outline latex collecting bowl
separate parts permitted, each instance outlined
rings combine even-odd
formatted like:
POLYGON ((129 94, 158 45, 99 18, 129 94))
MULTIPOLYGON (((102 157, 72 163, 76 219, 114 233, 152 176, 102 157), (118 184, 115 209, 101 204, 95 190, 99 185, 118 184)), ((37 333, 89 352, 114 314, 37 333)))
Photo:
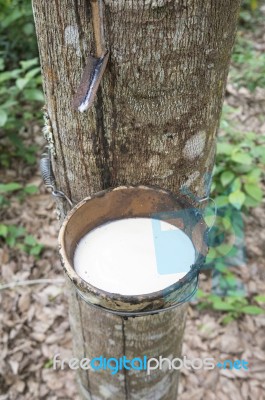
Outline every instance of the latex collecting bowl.
POLYGON ((174 194, 158 187, 146 186, 123 186, 97 193, 90 197, 86 198, 75 206, 67 216, 60 230, 59 237, 59 249, 63 267, 67 275, 80 297, 87 302, 92 305, 120 315, 141 315, 159 312, 175 307, 189 300, 197 289, 198 275, 203 264, 208 251, 207 239, 208 229, 200 209, 189 199, 180 194, 174 194), (73 260, 77 245, 85 234, 108 222, 126 218, 153 218, 169 223, 182 230, 190 239, 195 250, 195 259, 186 275, 181 279, 162 290, 140 295, 124 295, 103 290, 96 287, 85 281, 76 273, 73 260))

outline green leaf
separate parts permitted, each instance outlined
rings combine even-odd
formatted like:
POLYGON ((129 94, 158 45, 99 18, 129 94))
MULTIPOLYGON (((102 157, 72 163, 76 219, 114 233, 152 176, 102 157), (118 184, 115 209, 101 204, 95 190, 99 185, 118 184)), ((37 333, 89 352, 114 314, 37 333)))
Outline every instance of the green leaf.
POLYGON ((208 300, 212 302, 212 303, 217 302, 221 300, 220 297, 220 296, 213 294, 207 294, 208 300))
POLYGON ((4 101, 6 102, 2 104, 2 108, 3 110, 7 110, 9 113, 10 115, 12 107, 17 106, 18 102, 19 101, 13 100, 11 98, 4 101))
POLYGON ((248 304, 248 302, 246 298, 241 296, 242 295, 238 296, 235 295, 235 296, 226 297, 226 301, 230 304, 234 304, 233 305, 238 307, 239 306, 243 306, 248 304))
POLYGON ((250 184, 245 184, 244 187, 245 190, 248 195, 257 201, 260 202, 262 201, 263 193, 260 187, 256 185, 250 184))
POLYGON ((239 289, 236 289, 234 286, 233 288, 227 289, 227 294, 232 297, 236 297, 241 296, 241 297, 245 295, 245 292, 243 288, 239 289))
POLYGON ((218 143, 217 146, 217 154, 220 154, 231 155, 234 149, 234 146, 228 143, 218 143))
POLYGON ((24 71, 27 70, 33 66, 37 65, 38 63, 38 58, 34 58, 29 60, 24 61, 20 61, 20 64, 22 68, 24 71))
POLYGON ((255 206, 259 205, 260 202, 259 202, 255 200, 251 197, 247 195, 245 201, 244 200, 244 205, 247 207, 257 207, 255 206))
POLYGON ((229 231, 232 226, 232 222, 229 216, 229 213, 228 216, 224 217, 221 222, 222 222, 222 225, 224 229, 224 232, 229 231))
POLYGON ((36 244, 36 239, 31 235, 27 235, 24 240, 24 243, 30 246, 35 246, 36 244))
POLYGON ((253 141, 255 140, 257 135, 256 134, 255 132, 247 132, 245 135, 246 139, 253 141))
POLYGON ((0 127, 3 127, 7 121, 8 117, 7 112, 1 109, 0 110, 0 127))
POLYGON ((245 175, 246 174, 251 170, 252 166, 253 165, 239 164, 234 164, 233 170, 237 176, 241 176, 243 174, 245 175))
POLYGON ((32 69, 26 73, 25 78, 29 80, 30 80, 40 72, 40 67, 36 67, 32 69))
POLYGON ((214 215, 205 215, 206 216, 204 218, 205 222, 209 228, 212 228, 215 222, 216 218, 216 216, 214 215))
POLYGON ((39 244, 37 245, 36 245, 30 249, 30 255, 38 256, 41 252, 43 250, 43 246, 39 244))
POLYGON ((10 80, 18 77, 21 71, 20 69, 14 69, 16 70, 9 71, 5 71, 1 73, 0 74, 0 83, 2 83, 8 80, 10 80))
POLYGON ((225 170, 224 166, 220 164, 214 166, 213 175, 215 175, 215 176, 219 174, 225 170))
POLYGON ((9 235, 6 239, 6 244, 7 242, 8 246, 13 247, 14 247, 14 246, 16 242, 16 238, 12 236, 9 237, 9 235))
POLYGON ((32 35, 34 35, 34 25, 32 23, 28 23, 23 26, 23 31, 27 36, 32 35))
POLYGON ((216 270, 222 273, 224 273, 228 272, 228 269, 224 264, 220 263, 216 263, 216 265, 214 267, 216 270))
POLYGON ((234 276, 225 275, 227 276, 224 278, 225 282, 226 285, 230 287, 235 287, 237 283, 238 282, 236 277, 234 276))
POLYGON ((25 78, 18 78, 16 81, 16 85, 18 88, 18 89, 22 91, 27 84, 28 84, 29 80, 25 78))
POLYGON ((46 369, 48 369, 52 368, 54 363, 53 360, 54 359, 49 359, 44 365, 43 367, 46 369))
POLYGON ((234 307, 232 305, 228 304, 225 302, 221 300, 217 301, 216 300, 213 304, 213 309, 223 311, 234 311, 234 307))
POLYGON ((242 206, 244 202, 246 197, 244 193, 242 191, 238 190, 234 192, 232 192, 229 196, 229 200, 230 204, 232 204, 235 208, 239 210, 242 206))
POLYGON ((5 238, 7 237, 8 233, 8 227, 6 225, 2 224, 0 224, 0 236, 4 237, 5 238))
POLYGON ((4 184, 0 184, 0 193, 7 193, 11 192, 16 191, 22 188, 22 185, 19 184, 15 182, 10 182, 12 183, 4 184))
POLYGON ((5 65, 4 60, 1 56, 0 59, 0 71, 3 71, 5 69, 5 65))
POLYGON ((265 303, 265 295, 258 295, 254 297, 254 299, 255 301, 265 303))
POLYGON ((221 321, 222 324, 226 325, 235 320, 235 315, 229 313, 229 314, 224 316, 221 321))
POLYGON ((224 187, 226 186, 234 179, 235 175, 233 172, 229 171, 224 171, 221 175, 221 182, 224 187))
POLYGON ((39 190, 37 186, 33 185, 29 185, 24 188, 24 192, 28 194, 36 194, 39 190))
MULTIPOLYGON (((16 249, 17 248, 23 251, 23 252, 27 252, 27 246, 25 246, 25 245, 21 243, 17 243, 16 245, 16 249)), ((15 243, 11 246, 10 244, 11 247, 13 247, 15 243)))
MULTIPOLYGON (((2 29, 6 29, 8 27, 13 23, 20 18, 21 18, 21 11, 18 6, 16 9, 12 9, 13 7, 11 8, 9 4, 9 14, 4 17, 6 18, 2 18, 1 23, 1 27, 2 29)), ((2 4, 1 5, 2 7, 2 4)))
POLYGON ((250 6, 252 11, 255 11, 257 9, 258 5, 258 0, 250 0, 250 6))
POLYGON ((264 154, 264 147, 261 143, 258 147, 256 144, 256 146, 251 152, 252 156, 256 158, 261 158, 264 154))
POLYGON ((233 192, 236 191, 240 190, 242 185, 240 178, 237 178, 233 181, 232 186, 231 188, 233 192))
POLYGON ((217 257, 217 254, 215 248, 211 247, 210 247, 206 258, 207 262, 210 262, 217 257))
POLYGON ((204 292, 200 289, 198 289, 196 293, 196 297, 199 298, 204 298, 206 296, 205 292, 204 292))
POLYGON ((227 256, 231 251, 233 247, 233 245, 232 244, 228 244, 224 243, 215 248, 219 254, 223 256, 227 256))
POLYGON ((219 196, 215 198, 215 201, 218 208, 220 208, 226 206, 228 204, 229 204, 228 196, 219 196))
POLYGON ((231 159, 235 162, 241 164, 247 165, 251 165, 252 161, 252 159, 250 155, 246 153, 238 152, 237 152, 233 154, 232 155, 231 159))
POLYGON ((9 226, 9 230, 10 236, 11 236, 15 238, 17 238, 23 236, 25 232, 25 228, 24 228, 20 226, 11 225, 9 226))
POLYGON ((248 184, 252 184, 259 185, 260 181, 260 177, 259 176, 255 176, 250 173, 245 176, 244 177, 244 182, 248 184))
POLYGON ((265 312, 262 308, 255 306, 245 306, 247 307, 243 307, 240 311, 247 314, 256 315, 263 314, 265 312))
MULTIPOLYGON (((25 89, 24 92, 25 99, 31 101, 37 101, 44 102, 44 97, 42 91, 38 89, 25 89)), ((30 117, 32 118, 31 114, 30 117)))

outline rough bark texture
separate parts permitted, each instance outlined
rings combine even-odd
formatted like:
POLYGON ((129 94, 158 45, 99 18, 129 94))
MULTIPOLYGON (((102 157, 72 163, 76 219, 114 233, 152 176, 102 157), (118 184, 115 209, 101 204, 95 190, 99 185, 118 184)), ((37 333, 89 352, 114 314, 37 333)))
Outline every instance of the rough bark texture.
MULTIPOLYGON (((186 186, 193 193, 199 197, 207 195, 214 158, 216 136, 240 1, 230 0, 105 0, 105 29, 110 58, 95 105, 91 111, 81 114, 72 108, 72 99, 81 77, 88 53, 93 52, 93 40, 90 1, 85 0, 33 0, 33 4, 48 111, 56 156, 54 163, 58 188, 77 202, 95 192, 113 186, 139 184, 155 184, 174 191, 186 186)), ((184 306, 160 315, 123 320, 119 317, 100 312, 87 305, 72 291, 70 316, 74 339, 75 353, 82 358, 103 355, 109 357, 146 355, 156 357, 160 355, 178 357, 180 350, 185 317, 184 306)), ((118 378, 104 371, 100 373, 81 372, 81 381, 87 392, 87 399, 175 399, 177 390, 177 372, 160 371, 148 377, 142 373, 121 372, 118 378)), ((59 203, 62 220, 66 211, 66 204, 59 203)))
MULTIPOLYGON (((80 359, 86 357, 91 359, 98 356, 119 358, 125 355, 129 359, 146 356, 152 358, 166 357, 171 359, 180 357, 185 322, 186 304, 170 311, 150 316, 124 319, 120 317, 92 307, 80 299, 74 288, 69 283, 69 293, 71 293, 70 306, 70 320, 74 341, 74 352, 76 357, 80 359)), ((126 370, 120 371, 115 375, 111 375, 109 370, 95 372, 78 370, 78 377, 82 398, 97 400, 107 399, 124 400, 143 400, 177 399, 178 371, 165 369, 163 371, 155 370, 148 376, 146 371, 140 371, 126 370)))

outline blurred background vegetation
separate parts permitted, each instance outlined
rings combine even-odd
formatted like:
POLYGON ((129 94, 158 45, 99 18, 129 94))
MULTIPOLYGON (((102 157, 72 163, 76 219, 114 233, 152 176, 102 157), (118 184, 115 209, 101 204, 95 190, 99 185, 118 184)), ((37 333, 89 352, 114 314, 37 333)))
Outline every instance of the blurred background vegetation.
MULTIPOLYGON (((211 247, 207 264, 218 273, 219 296, 199 292, 199 307, 204 308, 209 307, 226 313, 224 319, 225 324, 245 312, 254 314, 262 311, 257 305, 250 305, 234 273, 228 268, 229 260, 234 259, 242 249, 229 239, 237 230, 237 236, 242 239, 242 213, 247 214, 252 207, 257 207, 261 202, 263 197, 262 182, 264 178, 265 153, 264 153, 265 137, 252 131, 246 132, 239 130, 234 116, 237 112, 236 108, 224 105, 217 150, 216 167, 214 171, 211 196, 215 199, 218 207, 217 220, 211 234, 211 247)), ((36 173, 37 155, 41 151, 35 138, 35 131, 39 137, 42 123, 42 109, 44 101, 41 85, 41 77, 31 3, 25 0, 0 0, 0 162, 0 168, 18 169, 21 171, 30 165, 36 173)), ((262 25, 264 14, 260 11, 265 5, 263 0, 243 0, 236 43, 232 58, 229 80, 237 90, 245 88, 254 94, 259 88, 265 88, 265 51, 254 44, 253 37, 262 25)), ((0 226, 0 240, 9 247, 39 257, 43 248, 32 235, 28 234, 23 227, 2 222, 0 226)), ((22 175, 13 180, 1 173, 0 198, 1 212, 5 211, 14 197, 22 203, 29 196, 38 192, 39 188, 26 182, 22 175)))

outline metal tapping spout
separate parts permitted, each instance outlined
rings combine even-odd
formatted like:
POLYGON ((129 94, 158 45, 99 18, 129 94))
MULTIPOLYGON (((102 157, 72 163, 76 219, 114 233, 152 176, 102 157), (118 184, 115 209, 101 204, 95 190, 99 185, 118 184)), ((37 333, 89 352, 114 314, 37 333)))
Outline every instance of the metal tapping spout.
POLYGON ((81 80, 80 84, 74 97, 73 104, 74 108, 81 112, 85 111, 92 106, 100 83, 108 61, 109 53, 106 48, 104 28, 104 19, 103 0, 91 0, 92 17, 95 45, 95 56, 89 55, 81 80))

